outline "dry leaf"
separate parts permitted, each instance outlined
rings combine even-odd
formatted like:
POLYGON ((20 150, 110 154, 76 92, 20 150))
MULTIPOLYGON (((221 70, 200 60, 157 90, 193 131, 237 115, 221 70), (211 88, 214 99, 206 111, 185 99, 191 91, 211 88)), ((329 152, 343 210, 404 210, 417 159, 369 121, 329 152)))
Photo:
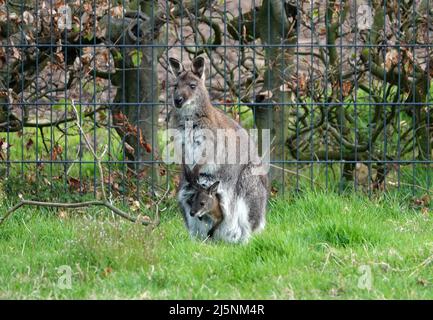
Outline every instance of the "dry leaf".
POLYGON ((70 188, 76 191, 79 191, 81 186, 80 180, 70 177, 68 179, 68 184, 70 188))
POLYGON ((34 18, 32 14, 28 11, 24 11, 23 14, 23 20, 25 24, 33 24, 34 20, 34 18))
POLYGON ((264 98, 262 99, 271 99, 273 95, 272 91, 270 90, 265 90, 267 91, 260 92, 259 95, 260 95, 264 98))
POLYGON ((119 5, 112 8, 111 7, 110 14, 111 16, 117 18, 123 18, 124 10, 123 6, 121 5, 119 5))
POLYGON ((30 138, 26 144, 26 149, 27 151, 32 147, 34 143, 32 139, 30 138))
POLYGON ((104 268, 104 269, 102 273, 103 276, 106 277, 110 274, 111 274, 113 270, 111 267, 108 267, 104 268))
POLYGON ((68 213, 64 210, 60 210, 58 213, 58 217, 61 219, 67 219, 68 217, 68 213))
POLYGON ((136 200, 135 200, 133 201, 132 202, 131 207, 130 207, 133 212, 138 211, 140 208, 140 202, 136 200))
POLYGON ((385 69, 388 71, 393 67, 397 65, 398 63, 399 54, 397 50, 396 49, 392 49, 386 53, 385 60, 385 69))
POLYGON ((342 88, 342 93, 343 97, 347 97, 350 93, 352 88, 352 82, 350 81, 345 81, 344 83, 343 81, 342 88))

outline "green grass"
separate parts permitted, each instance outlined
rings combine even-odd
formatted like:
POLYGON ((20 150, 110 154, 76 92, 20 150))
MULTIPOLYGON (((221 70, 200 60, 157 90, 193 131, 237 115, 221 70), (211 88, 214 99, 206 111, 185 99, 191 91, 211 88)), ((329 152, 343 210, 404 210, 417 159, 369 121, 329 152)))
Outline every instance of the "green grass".
MULTIPOLYGON (((264 232, 255 236, 247 245, 233 245, 222 243, 203 243, 189 238, 175 204, 170 201, 162 217, 161 225, 153 230, 114 218, 103 209, 91 209, 61 213, 53 210, 25 208, 21 209, 0 227, 0 298, 137 298, 222 299, 226 298, 265 299, 343 299, 347 298, 390 299, 433 298, 433 245, 433 218, 402 205, 397 197, 383 197, 372 201, 360 196, 343 196, 312 192, 286 200, 271 201, 268 214, 268 223, 264 232), (72 273, 72 289, 60 289, 58 268, 64 265, 70 266, 72 273), (371 269, 372 281, 370 290, 357 286, 366 267, 371 269)), ((5 204, 0 207, 1 215, 7 209, 5 204)))

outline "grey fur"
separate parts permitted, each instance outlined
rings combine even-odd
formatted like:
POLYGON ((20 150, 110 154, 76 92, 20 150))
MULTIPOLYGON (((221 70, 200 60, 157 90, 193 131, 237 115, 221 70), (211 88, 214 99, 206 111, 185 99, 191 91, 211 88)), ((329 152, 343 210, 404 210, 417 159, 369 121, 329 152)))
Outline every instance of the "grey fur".
MULTIPOLYGON (((265 224, 266 205, 268 198, 268 181, 266 175, 253 175, 253 170, 262 163, 258 157, 250 158, 248 163, 219 164, 206 161, 200 165, 199 182, 203 187, 208 187, 216 181, 220 181, 218 192, 224 220, 213 235, 213 239, 231 242, 247 242, 253 232, 257 232, 263 229, 265 224)), ((208 93, 204 83, 205 66, 203 58, 196 58, 193 63, 192 71, 187 71, 175 61, 170 59, 177 71, 181 70, 177 75, 177 86, 173 93, 173 99, 180 101, 173 109, 170 116, 172 129, 185 130, 187 121, 193 122, 193 144, 186 144, 182 139, 185 152, 191 152, 195 155, 201 153, 200 145, 215 142, 218 129, 229 129, 233 131, 233 139, 247 142, 252 145, 256 143, 249 137, 247 131, 223 112, 211 105, 208 93), (207 130, 203 135, 203 130, 207 130)), ((191 217, 189 213, 190 209, 188 201, 194 193, 194 189, 188 182, 182 172, 179 189, 178 200, 186 226, 192 236, 205 239, 212 225, 210 221, 200 220, 196 217, 191 217)), ((192 170, 197 162, 186 164, 184 159, 183 165, 188 165, 192 170)), ((239 149, 236 159, 240 159, 242 153, 239 149)))

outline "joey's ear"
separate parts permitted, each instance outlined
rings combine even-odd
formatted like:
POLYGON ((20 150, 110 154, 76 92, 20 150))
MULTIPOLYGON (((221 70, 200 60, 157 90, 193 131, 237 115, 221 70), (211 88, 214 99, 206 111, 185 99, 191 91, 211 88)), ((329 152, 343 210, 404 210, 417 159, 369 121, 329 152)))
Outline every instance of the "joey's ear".
POLYGON ((184 71, 184 66, 178 59, 171 57, 169 59, 169 68, 171 72, 174 76, 178 77, 178 75, 184 71))
POLYGON ((200 170, 202 166, 201 164, 196 164, 193 169, 192 171, 192 175, 193 174, 195 178, 198 178, 200 174, 200 170))
POLYGON ((216 181, 218 182, 213 183, 208 189, 207 191, 212 194, 216 193, 218 189, 218 187, 220 183, 220 181, 216 181))
POLYGON ((192 63, 191 69, 193 73, 204 81, 205 79, 205 60, 203 57, 199 56, 194 59, 192 63))
POLYGON ((184 169, 184 175, 186 179, 189 183, 192 183, 193 181, 192 176, 192 172, 189 167, 188 165, 183 165, 184 169))

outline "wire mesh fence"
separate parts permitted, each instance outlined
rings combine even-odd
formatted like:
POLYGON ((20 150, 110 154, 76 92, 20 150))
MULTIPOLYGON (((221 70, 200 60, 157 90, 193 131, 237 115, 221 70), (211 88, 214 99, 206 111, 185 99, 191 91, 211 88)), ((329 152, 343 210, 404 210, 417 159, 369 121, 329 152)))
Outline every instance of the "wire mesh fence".
POLYGON ((28 194, 35 198, 102 197, 144 200, 177 185, 178 165, 165 163, 160 153, 168 142, 164 129, 168 129, 174 79, 168 67, 168 57, 176 57, 187 65, 194 57, 203 56, 206 60, 206 84, 214 107, 222 110, 244 127, 270 131, 272 193, 279 194, 310 188, 333 191, 353 190, 370 194, 387 190, 405 190, 410 193, 427 192, 431 189, 433 126, 431 122, 433 59, 433 4, 428 0, 350 0, 176 1, 118 1, 102 0, 84 1, 0 0, 0 181, 9 195, 28 194))

